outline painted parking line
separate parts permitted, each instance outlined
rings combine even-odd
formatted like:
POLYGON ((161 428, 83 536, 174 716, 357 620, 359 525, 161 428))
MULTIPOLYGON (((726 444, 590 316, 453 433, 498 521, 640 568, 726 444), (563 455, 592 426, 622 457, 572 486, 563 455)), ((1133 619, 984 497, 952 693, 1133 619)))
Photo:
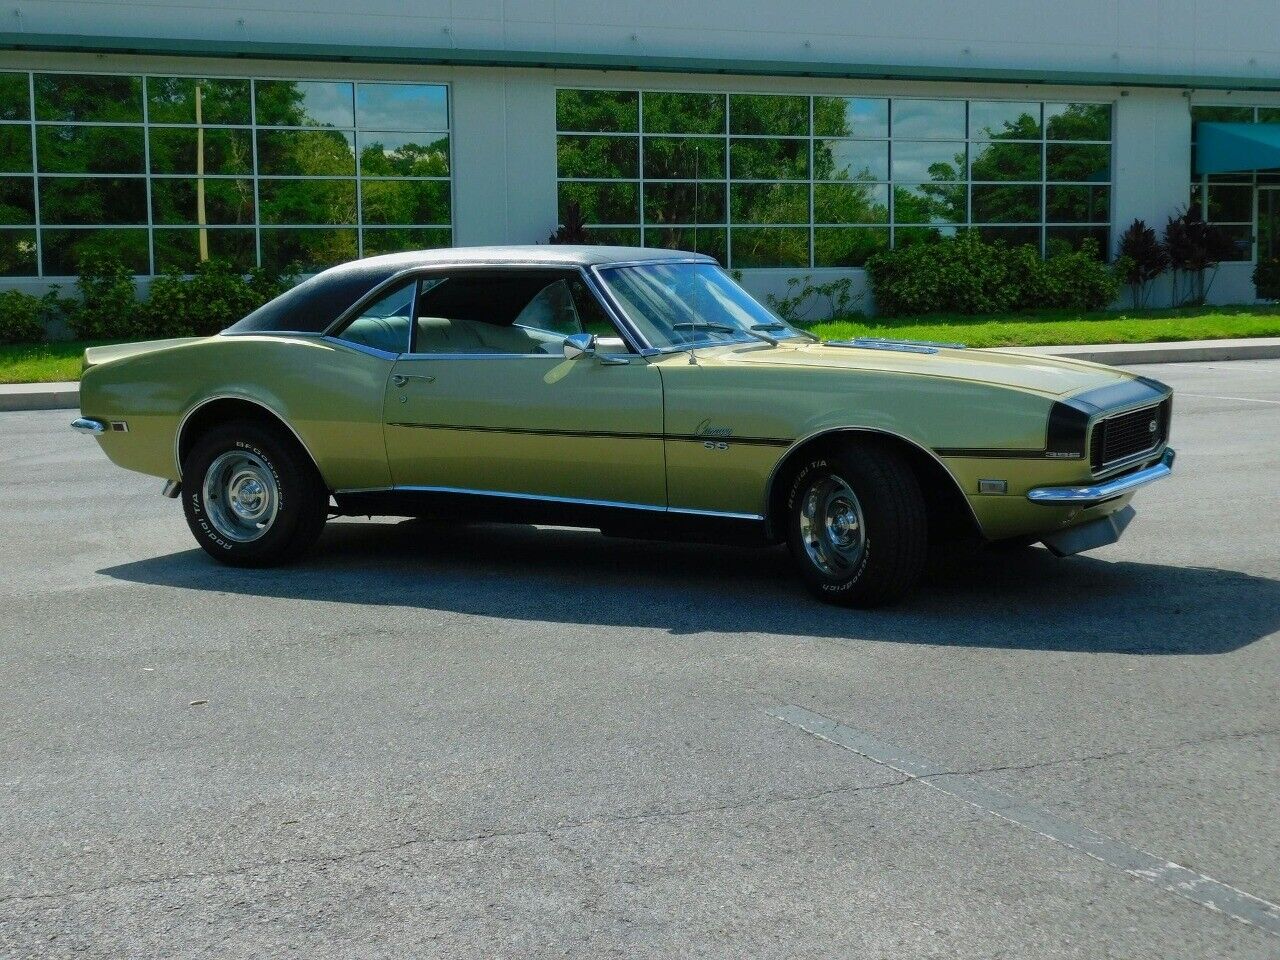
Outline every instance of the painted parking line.
POLYGON ((1273 405, 1280 405, 1280 401, 1257 398, 1249 398, 1230 396, 1208 395, 1194 393, 1190 393, 1183 391, 1177 391, 1175 396, 1182 397, 1189 397, 1240 402, 1259 403, 1273 405))
POLYGON ((1210 909, 1280 936, 1280 907, 1230 885, 1086 828, 1063 820, 1042 809, 986 785, 970 775, 953 773, 929 760, 915 756, 833 720, 792 704, 770 712, 773 716, 808 733, 903 774, 945 794, 961 800, 985 812, 1029 830, 1210 909))

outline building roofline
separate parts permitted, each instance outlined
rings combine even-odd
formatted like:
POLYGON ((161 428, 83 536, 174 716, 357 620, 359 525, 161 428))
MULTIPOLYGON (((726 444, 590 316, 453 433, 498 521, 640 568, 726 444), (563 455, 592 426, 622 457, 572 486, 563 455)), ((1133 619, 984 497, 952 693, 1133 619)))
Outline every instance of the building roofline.
POLYGON ((917 64, 851 63, 757 59, 627 55, 573 51, 539 51, 403 47, 147 37, 97 36, 0 32, 0 50, 115 54, 200 56, 230 58, 506 67, 858 79, 946 81, 970 81, 1050 85, 1111 86, 1280 91, 1280 76, 1243 76, 1145 73, 1134 71, 1046 70, 917 64))

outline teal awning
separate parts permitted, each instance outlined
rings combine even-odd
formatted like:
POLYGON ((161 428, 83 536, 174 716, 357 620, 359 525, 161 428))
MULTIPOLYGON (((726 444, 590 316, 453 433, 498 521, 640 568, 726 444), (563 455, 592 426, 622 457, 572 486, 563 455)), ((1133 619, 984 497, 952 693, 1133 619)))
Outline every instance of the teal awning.
POLYGON ((1195 174, 1206 174, 1280 168, 1280 124, 1200 122, 1196 126, 1195 174))

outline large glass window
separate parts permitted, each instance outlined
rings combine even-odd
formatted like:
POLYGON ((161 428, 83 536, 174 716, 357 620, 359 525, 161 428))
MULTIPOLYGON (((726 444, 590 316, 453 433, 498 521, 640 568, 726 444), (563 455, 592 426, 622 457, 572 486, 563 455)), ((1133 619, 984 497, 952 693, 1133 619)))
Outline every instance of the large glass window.
MULTIPOLYGON (((1233 260, 1242 261, 1280 256, 1280 242, 1276 238, 1275 187, 1280 185, 1280 171, 1242 171, 1202 175, 1190 185, 1189 206, 1205 220, 1223 228, 1233 241, 1233 260)), ((1194 159, 1196 124, 1200 122, 1243 123, 1280 123, 1280 109, 1240 105, 1197 105, 1192 107, 1192 151, 1194 159)))
POLYGON ((560 213, 576 203, 596 240, 698 250, 734 267, 862 266, 878 250, 938 239, 969 227, 990 239, 1043 249, 1061 243, 1076 247, 1092 237, 1106 255, 1110 232, 1111 104, 1003 100, 969 100, 562 89, 557 91, 557 134, 560 213))
POLYGON ((313 270, 359 256, 416 247, 448 246, 452 241, 451 180, 448 88, 440 84, 27 72, 0 72, 0 276, 58 276, 79 273, 79 259, 89 252, 113 252, 139 274, 192 269, 203 256, 227 259, 239 267, 313 270))

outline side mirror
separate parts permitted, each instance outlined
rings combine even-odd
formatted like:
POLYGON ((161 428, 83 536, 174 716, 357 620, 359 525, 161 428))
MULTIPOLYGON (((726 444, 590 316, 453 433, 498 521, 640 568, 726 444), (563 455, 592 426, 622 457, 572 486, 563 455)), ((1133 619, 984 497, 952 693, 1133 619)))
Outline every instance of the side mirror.
POLYGON ((586 333, 578 333, 566 337, 563 344, 563 354, 566 359, 573 360, 582 357, 595 357, 597 348, 595 335, 586 333))

